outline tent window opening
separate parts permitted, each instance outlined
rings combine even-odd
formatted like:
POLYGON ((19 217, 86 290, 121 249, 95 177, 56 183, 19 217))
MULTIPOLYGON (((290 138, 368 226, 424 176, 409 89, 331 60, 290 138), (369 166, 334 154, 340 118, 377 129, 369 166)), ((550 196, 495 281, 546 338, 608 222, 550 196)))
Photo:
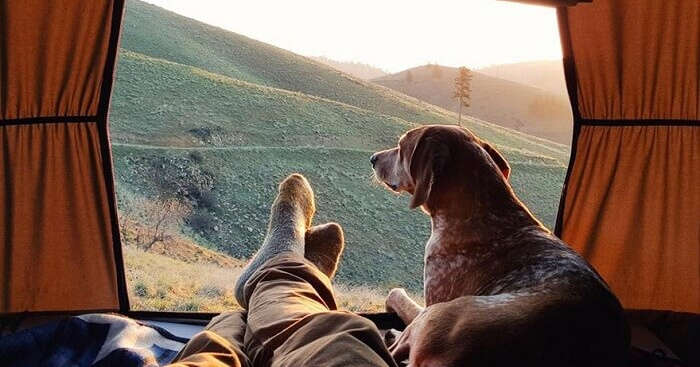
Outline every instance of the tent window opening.
POLYGON ((421 124, 460 124, 494 145, 512 166, 511 184, 519 197, 546 226, 553 229, 569 157, 572 114, 566 89, 555 9, 497 2, 430 2, 419 8, 372 3, 352 5, 345 20, 337 17, 339 10, 328 4, 259 2, 228 11, 223 3, 204 10, 200 5, 153 0, 149 3, 133 0, 126 3, 110 115, 110 127, 121 240, 131 310, 216 312, 238 308, 232 289, 240 270, 264 239, 270 207, 280 181, 292 171, 306 175, 315 190, 317 209, 314 224, 336 221, 345 229, 346 248, 336 278, 339 306, 349 311, 382 311, 387 290, 398 285, 407 288, 417 300, 422 293, 423 249, 430 232, 428 216, 408 208, 409 197, 393 195, 373 181, 369 157, 375 151, 393 147, 404 132, 421 124), (278 8, 273 15, 263 7, 278 8), (388 19, 377 14, 395 14, 388 19))

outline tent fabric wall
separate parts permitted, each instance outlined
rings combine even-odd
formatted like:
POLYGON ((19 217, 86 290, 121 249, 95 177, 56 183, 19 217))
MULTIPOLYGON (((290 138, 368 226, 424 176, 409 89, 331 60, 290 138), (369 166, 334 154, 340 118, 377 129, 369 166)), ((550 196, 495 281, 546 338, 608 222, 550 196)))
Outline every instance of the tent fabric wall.
POLYGON ((39 311, 121 310, 127 307, 115 210, 107 118, 123 1, 67 0, 0 1, 0 178, 0 313, 39 311))
POLYGON ((69 310, 116 309, 117 303, 115 266, 109 230, 109 212, 105 201, 95 199, 106 197, 96 123, 68 123, 60 123, 6 126, 0 128, 0 170, 5 178, 0 184, 0 237, 3 241, 0 275, 3 292, 0 297, 0 304, 2 312, 69 310))
POLYGON ((577 145, 577 157, 569 181, 569 189, 564 208, 563 238, 591 261, 621 298, 626 308, 698 311, 700 283, 698 263, 700 256, 700 193, 697 189, 700 175, 700 135, 695 127, 681 126, 582 126, 577 145))
POLYGON ((558 9, 562 36, 567 83, 574 113, 574 135, 571 158, 556 233, 579 251, 597 268, 627 308, 700 312, 700 172, 700 33, 700 3, 696 0, 657 1, 653 0, 597 0, 592 3, 558 9))
POLYGON ((698 121, 700 108, 700 51, 700 1, 690 0, 656 1, 652 0, 601 0, 588 4, 582 4, 567 9, 569 30, 576 70, 578 107, 581 117, 586 120, 683 120, 698 121))
POLYGON ((109 2, 103 1, 3 1, 0 5, 0 28, 1 32, 0 77, 2 82, 0 90, 0 116, 3 120, 41 116, 93 116, 97 114, 102 74, 106 57, 109 32, 105 32, 111 22, 111 7, 109 2))

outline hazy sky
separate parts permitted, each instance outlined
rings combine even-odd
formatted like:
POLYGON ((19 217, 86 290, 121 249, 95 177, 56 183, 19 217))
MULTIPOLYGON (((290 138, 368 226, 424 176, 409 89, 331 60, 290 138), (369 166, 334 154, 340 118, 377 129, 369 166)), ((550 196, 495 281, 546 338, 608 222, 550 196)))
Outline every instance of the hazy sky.
POLYGON ((392 72, 431 62, 452 66, 464 65, 475 68, 496 64, 524 61, 561 58, 555 9, 493 0, 424 0, 420 1, 370 0, 336 1, 331 0, 146 0, 152 3, 192 18, 307 56, 324 56, 341 61, 357 61, 371 64, 392 72))

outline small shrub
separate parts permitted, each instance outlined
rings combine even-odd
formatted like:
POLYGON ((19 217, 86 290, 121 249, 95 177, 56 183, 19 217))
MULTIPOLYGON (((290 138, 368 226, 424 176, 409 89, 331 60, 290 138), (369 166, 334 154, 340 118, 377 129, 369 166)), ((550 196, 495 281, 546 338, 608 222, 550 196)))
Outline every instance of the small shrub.
POLYGON ((217 200, 216 195, 211 191, 202 191, 197 199, 198 205, 201 207, 206 208, 211 210, 216 208, 217 200))
POLYGON ((206 213, 194 213, 188 217, 187 220, 188 225, 194 230, 198 232, 210 232, 214 225, 214 218, 210 214, 206 213))
POLYGON ((203 141, 207 141, 207 140, 211 139, 212 135, 211 129, 207 128, 193 128, 188 130, 188 134, 189 133, 194 136, 203 141))
POLYGON ((149 297, 149 292, 148 288, 144 283, 140 282, 136 282, 133 287, 133 291, 136 296, 141 297, 149 297))
POLYGON ((201 152, 194 150, 196 151, 191 151, 189 154, 189 158, 196 163, 200 164, 202 163, 204 159, 201 153, 201 152))

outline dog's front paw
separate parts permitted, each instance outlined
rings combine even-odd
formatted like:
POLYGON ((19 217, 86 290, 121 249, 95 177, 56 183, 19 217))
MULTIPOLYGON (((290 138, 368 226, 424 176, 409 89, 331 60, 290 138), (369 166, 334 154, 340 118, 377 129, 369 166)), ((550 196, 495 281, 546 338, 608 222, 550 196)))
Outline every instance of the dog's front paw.
POLYGON ((385 308, 387 312, 396 312, 400 309, 400 305, 404 302, 405 299, 409 298, 408 294, 404 288, 392 288, 389 292, 385 300, 385 308))

